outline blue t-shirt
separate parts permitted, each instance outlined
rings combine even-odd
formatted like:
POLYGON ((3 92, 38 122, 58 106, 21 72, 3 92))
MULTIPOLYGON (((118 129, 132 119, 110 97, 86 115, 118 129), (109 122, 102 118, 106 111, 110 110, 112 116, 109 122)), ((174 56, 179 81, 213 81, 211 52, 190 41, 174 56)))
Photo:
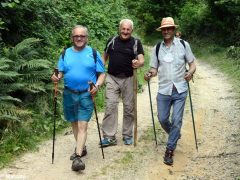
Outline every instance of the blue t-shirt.
POLYGON ((75 51, 73 47, 67 48, 65 52, 64 61, 62 58, 62 54, 60 57, 58 63, 58 68, 60 72, 63 72, 64 76, 64 85, 73 90, 83 91, 88 89, 89 88, 88 81, 92 81, 96 84, 97 77, 97 73, 101 73, 104 72, 104 65, 100 55, 98 51, 97 52, 97 59, 95 64, 95 62, 92 49, 90 46, 86 46, 85 48, 80 51, 75 51))

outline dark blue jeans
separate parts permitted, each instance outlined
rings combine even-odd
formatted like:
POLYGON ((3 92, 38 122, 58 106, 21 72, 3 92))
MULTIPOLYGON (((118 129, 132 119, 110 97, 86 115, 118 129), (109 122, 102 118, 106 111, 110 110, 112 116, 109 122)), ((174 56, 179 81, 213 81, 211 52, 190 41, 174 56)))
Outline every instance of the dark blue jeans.
POLYGON ((165 132, 169 134, 167 145, 167 148, 171 150, 175 150, 180 134, 182 124, 182 120, 183 116, 185 103, 187 95, 187 91, 184 92, 179 94, 176 89, 172 91, 172 95, 163 95, 159 93, 158 92, 157 98, 157 102, 158 118, 161 125, 165 132), (173 108, 172 111, 171 122, 169 119, 171 107, 173 108))

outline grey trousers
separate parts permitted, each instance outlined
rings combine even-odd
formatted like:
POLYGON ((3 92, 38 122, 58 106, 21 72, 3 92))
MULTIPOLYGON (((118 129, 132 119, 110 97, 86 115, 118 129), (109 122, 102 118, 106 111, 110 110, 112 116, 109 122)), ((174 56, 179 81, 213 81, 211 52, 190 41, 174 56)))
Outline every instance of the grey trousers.
POLYGON ((133 126, 134 118, 134 114, 133 87, 133 77, 122 78, 118 78, 112 75, 107 74, 106 81, 106 104, 105 113, 102 124, 103 137, 114 138, 117 132, 118 124, 118 108, 119 100, 120 96, 122 98, 123 106, 123 113, 122 134, 124 138, 127 138, 132 137, 133 126))

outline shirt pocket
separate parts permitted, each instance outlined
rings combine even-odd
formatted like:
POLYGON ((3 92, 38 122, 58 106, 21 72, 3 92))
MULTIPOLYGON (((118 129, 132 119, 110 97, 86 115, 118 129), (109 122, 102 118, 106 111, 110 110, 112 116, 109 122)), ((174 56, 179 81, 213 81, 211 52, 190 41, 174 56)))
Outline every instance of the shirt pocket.
POLYGON ((172 54, 170 53, 165 54, 162 58, 163 62, 168 63, 169 63, 173 62, 174 58, 172 54))
POLYGON ((176 56, 176 61, 175 61, 177 66, 180 66, 185 65, 185 53, 183 52, 178 52, 176 56))

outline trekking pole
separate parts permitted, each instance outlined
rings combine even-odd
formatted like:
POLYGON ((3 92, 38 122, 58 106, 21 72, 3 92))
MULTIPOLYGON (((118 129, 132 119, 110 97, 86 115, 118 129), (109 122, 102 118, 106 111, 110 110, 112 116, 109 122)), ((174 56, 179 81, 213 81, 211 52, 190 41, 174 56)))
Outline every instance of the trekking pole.
MULTIPOLYGON (((102 154, 103 160, 104 158, 104 153, 103 149, 101 136, 99 123, 97 113, 96 105, 94 100, 94 96, 92 96, 92 100, 94 105, 94 108, 96 119, 98 131, 100 142, 102 154)), ((94 86, 96 88, 95 84, 91 81, 88 82, 89 84, 91 90, 94 86)))
POLYGON ((192 119, 194 132, 195 142, 197 151, 198 151, 198 147, 196 133, 195 124, 194 117, 193 108, 191 96, 190 86, 188 81, 187 81, 189 92, 189 96, 190 104, 192 119))
POLYGON ((152 121, 154 133, 156 145, 157 145, 157 140, 155 126, 154 117, 153 112, 152 101, 151 96, 150 85, 150 81, 149 79, 148 83, 149 97, 150 101, 151 113, 152 117, 152 121))
MULTIPOLYGON (((54 162, 54 156, 55 140, 55 135, 56 127, 56 123, 57 111, 56 113, 57 109, 57 100, 58 86, 58 82, 54 82, 54 120, 53 124, 54 122, 53 131, 53 139, 52 154, 52 165, 54 162)), ((54 71, 55 76, 58 76, 58 72, 59 73, 57 68, 55 68, 54 71)))
POLYGON ((134 146, 138 145, 137 144, 137 69, 134 69, 133 72, 133 90, 134 96, 133 94, 134 98, 134 146))
MULTIPOLYGON (((133 94, 134 92, 133 96, 134 100, 133 98, 134 104, 134 148, 137 144, 137 93, 138 89, 137 76, 137 69, 134 68, 133 71, 133 94)), ((135 43, 133 48, 135 57, 135 59, 138 59, 137 50, 137 40, 135 40, 135 43)))

